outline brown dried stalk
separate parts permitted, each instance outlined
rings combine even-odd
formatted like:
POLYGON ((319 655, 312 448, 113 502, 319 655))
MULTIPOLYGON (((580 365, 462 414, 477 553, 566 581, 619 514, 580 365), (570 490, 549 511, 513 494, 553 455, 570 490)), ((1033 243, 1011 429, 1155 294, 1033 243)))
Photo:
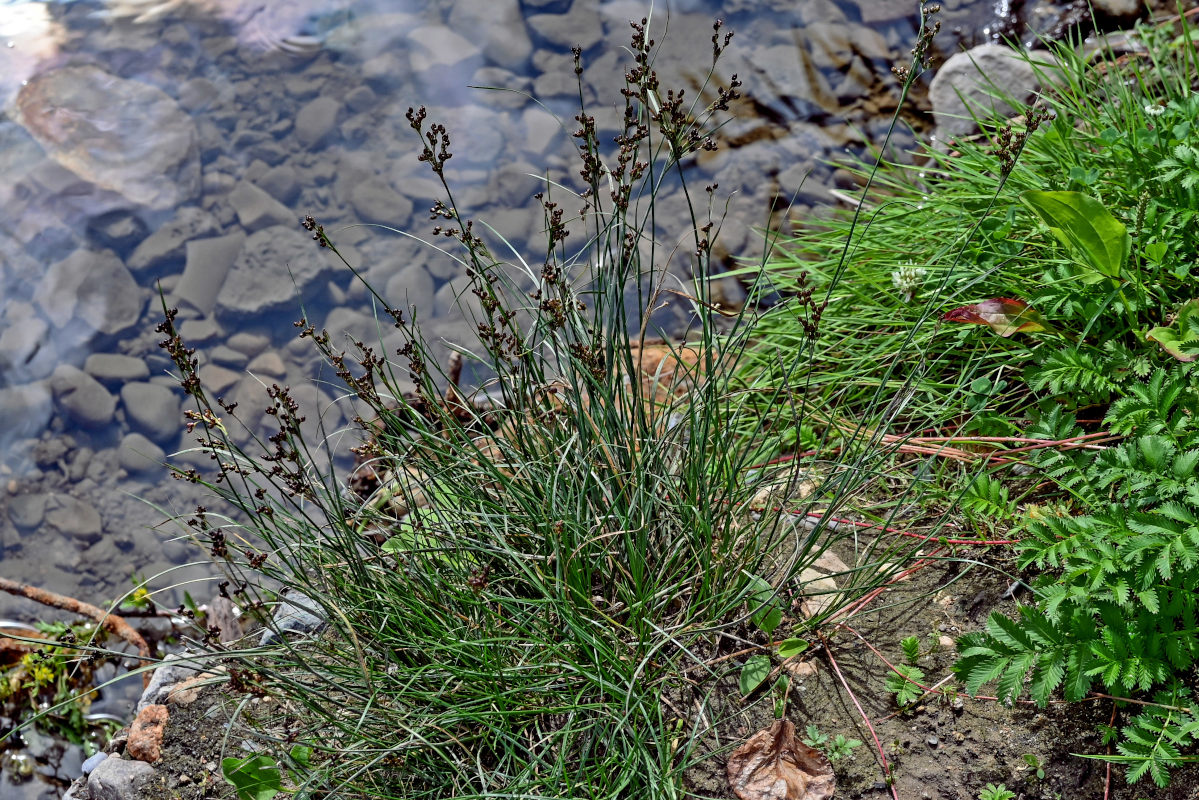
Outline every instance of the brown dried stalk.
MULTIPOLYGON (((142 665, 147 666, 151 664, 149 648, 143 637, 122 618, 93 605, 62 595, 15 581, 0 577, 0 589, 14 595, 20 596, 41 604, 65 610, 69 612, 90 618, 110 632, 137 648, 142 665)), ((152 671, 144 671, 143 676, 143 687, 148 686, 152 671)))

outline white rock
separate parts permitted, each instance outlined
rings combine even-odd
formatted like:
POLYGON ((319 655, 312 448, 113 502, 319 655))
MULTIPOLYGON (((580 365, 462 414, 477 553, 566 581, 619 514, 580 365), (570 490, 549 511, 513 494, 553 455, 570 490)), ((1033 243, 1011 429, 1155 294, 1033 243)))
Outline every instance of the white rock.
POLYGON ((1020 54, 1008 47, 995 44, 985 44, 949 58, 931 81, 929 95, 937 128, 937 137, 940 142, 952 137, 971 134, 978 129, 970 113, 985 119, 993 114, 1014 115, 1015 111, 1007 102, 995 98, 996 93, 1006 94, 1021 102, 1027 101, 1039 87, 1033 68, 1020 54))

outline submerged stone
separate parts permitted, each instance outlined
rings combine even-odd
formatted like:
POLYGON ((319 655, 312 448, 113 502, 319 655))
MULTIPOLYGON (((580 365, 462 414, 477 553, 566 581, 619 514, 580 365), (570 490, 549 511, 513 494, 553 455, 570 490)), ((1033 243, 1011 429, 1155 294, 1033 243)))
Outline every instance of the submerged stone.
POLYGON ((53 69, 31 78, 19 93, 16 105, 17 119, 55 161, 100 188, 111 190, 132 202, 156 210, 166 210, 193 200, 200 190, 200 168, 196 127, 190 117, 164 92, 148 84, 120 78, 92 65, 53 69))

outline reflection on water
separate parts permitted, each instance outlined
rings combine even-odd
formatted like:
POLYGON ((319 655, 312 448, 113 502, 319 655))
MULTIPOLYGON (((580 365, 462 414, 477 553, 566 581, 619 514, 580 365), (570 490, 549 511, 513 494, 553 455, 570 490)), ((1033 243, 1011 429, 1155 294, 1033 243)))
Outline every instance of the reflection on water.
MULTIPOLYGON (((570 187, 575 181, 569 134, 580 94, 568 49, 581 44, 587 69, 581 90, 608 131, 616 128, 613 103, 624 76, 628 20, 648 14, 649 4, 631 0, 473 0, 400 3, 389 0, 116 0, 74 3, 0 2, 0 487, 0 573, 101 605, 130 590, 130 575, 160 576, 153 584, 183 583, 201 601, 213 593, 204 567, 182 567, 199 554, 162 524, 162 511, 185 513, 200 499, 190 486, 169 480, 159 462, 189 444, 180 434, 180 399, 155 332, 160 288, 181 311, 183 334, 199 351, 209 388, 246 410, 263 407, 265 382, 298 384, 312 424, 333 432, 347 423, 331 385, 308 383, 319 370, 308 347, 293 342, 298 305, 332 332, 373 340, 378 332, 364 288, 309 241, 297 219, 314 213, 392 305, 414 306, 432 336, 470 342, 470 327, 454 305, 466 282, 456 262, 363 222, 423 232, 439 187, 418 161, 404 111, 421 103, 454 134, 453 182, 461 208, 492 226, 517 253, 537 253, 541 216, 529 203, 545 175, 570 187)), ((795 198, 797 214, 826 201, 840 177, 824 161, 881 134, 898 97, 890 65, 907 57, 916 30, 915 4, 869 0, 692 0, 673 4, 657 68, 665 84, 703 90, 712 19, 719 13, 738 34, 715 78, 742 77, 746 97, 721 135, 721 150, 689 166, 688 181, 732 195, 732 217, 723 225, 724 254, 754 254, 760 246, 751 230, 795 198)), ((940 45, 950 50, 992 21, 990 1, 954 4, 940 45)), ((686 200, 667 185, 657 210, 664 253, 685 236, 686 200)), ((0 596, 0 617, 36 619, 46 611, 0 596)), ((717 289, 734 304, 743 290, 728 281, 717 289)), ((206 459, 184 452, 177 461, 204 467, 206 459)), ((651 29, 660 41, 667 16, 660 12, 651 29)), ((178 604, 180 591, 166 591, 163 606, 178 604)), ((123 714, 122 698, 110 696, 106 706, 123 714)))

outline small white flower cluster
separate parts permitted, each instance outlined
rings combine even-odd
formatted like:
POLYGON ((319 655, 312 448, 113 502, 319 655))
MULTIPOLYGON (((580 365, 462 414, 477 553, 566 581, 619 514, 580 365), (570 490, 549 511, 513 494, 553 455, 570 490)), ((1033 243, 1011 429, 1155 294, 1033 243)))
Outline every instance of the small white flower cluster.
POLYGON ((924 268, 918 267, 909 264, 901 266, 890 274, 893 286, 906 302, 910 302, 922 285, 927 272, 924 268))
POLYGON ((1158 117, 1165 113, 1166 109, 1165 107, 1156 103, 1151 103, 1144 106, 1144 112, 1147 116, 1154 117, 1158 117))

